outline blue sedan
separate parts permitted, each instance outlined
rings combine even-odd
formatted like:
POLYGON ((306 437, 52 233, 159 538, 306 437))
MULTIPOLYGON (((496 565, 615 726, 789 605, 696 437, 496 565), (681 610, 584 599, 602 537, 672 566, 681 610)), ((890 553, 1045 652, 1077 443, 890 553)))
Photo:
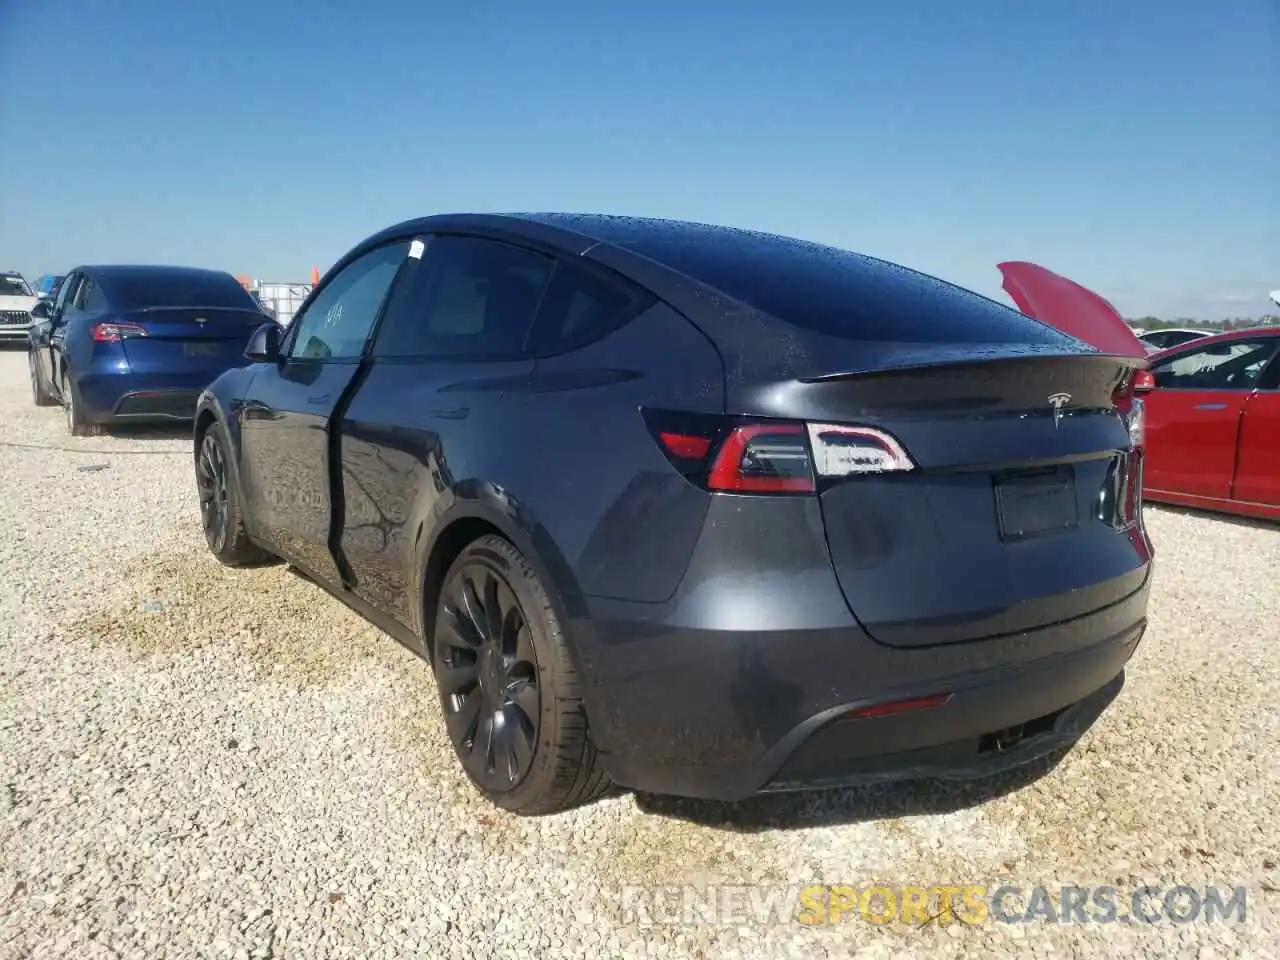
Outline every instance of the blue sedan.
POLYGON ((63 404, 70 433, 79 436, 100 434, 108 425, 144 421, 178 421, 194 419, 196 401, 203 388, 224 371, 245 364, 244 349, 253 330, 268 319, 250 295, 230 274, 212 270, 155 266, 82 266, 69 273, 53 303, 41 302, 32 311, 36 323, 31 332, 29 361, 33 398, 38 405, 63 404))

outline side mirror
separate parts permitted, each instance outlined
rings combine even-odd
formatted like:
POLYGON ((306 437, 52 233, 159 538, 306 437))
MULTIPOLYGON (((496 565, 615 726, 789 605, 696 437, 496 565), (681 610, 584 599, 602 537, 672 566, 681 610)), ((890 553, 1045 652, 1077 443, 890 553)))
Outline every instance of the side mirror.
POLYGON ((247 360, 256 363, 276 363, 280 358, 280 350, 281 334, 279 324, 271 320, 259 326, 250 337, 244 355, 247 360))
POLYGON ((1153 373, 1149 370, 1140 370, 1135 373, 1133 384, 1133 394, 1138 395, 1147 394, 1156 388, 1156 381, 1153 373))
POLYGON ((52 315, 52 304, 46 300, 40 300, 30 309, 30 314, 33 320, 48 320, 52 315))

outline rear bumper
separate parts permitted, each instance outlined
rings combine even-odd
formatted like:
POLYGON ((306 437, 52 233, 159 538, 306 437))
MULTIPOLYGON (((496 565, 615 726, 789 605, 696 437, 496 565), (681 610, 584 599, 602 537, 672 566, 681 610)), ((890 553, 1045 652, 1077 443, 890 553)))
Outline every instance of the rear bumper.
POLYGON ((116 407, 111 419, 119 421, 150 420, 173 420, 186 421, 194 419, 197 400, 200 394, 199 390, 170 389, 166 390, 133 392, 122 397, 116 407))
MULTIPOLYGON (((1082 650, 1011 667, 951 676, 896 689, 845 691, 816 658, 805 688, 763 676, 716 689, 717 680, 663 684, 638 681, 609 691, 611 727, 602 759, 614 780, 630 789, 735 802, 762 791, 807 789, 925 777, 960 778, 993 774, 1075 743, 1121 690, 1124 669, 1146 629, 1143 620, 1082 650), (949 693, 944 705, 894 715, 852 719, 847 714, 866 705, 949 693), (791 724, 775 739, 765 732, 788 720, 791 724), (810 705, 825 701, 831 705, 809 713, 810 705)), ((1077 624, 1076 629, 1091 632, 1096 624, 1077 624)))
POLYGON ((916 713, 869 719, 836 718, 821 724, 802 741, 761 789, 773 791, 839 786, 925 777, 952 779, 992 775, 1074 745, 1119 693, 1124 683, 1124 666, 1141 639, 1141 627, 1092 650, 1019 677, 957 690, 945 705, 916 713))
POLYGON ((196 404, 201 391, 217 376, 217 371, 209 373, 177 374, 89 373, 76 378, 83 412, 87 418, 95 422, 188 421, 194 419, 196 404))
MULTIPOLYGON (((766 790, 786 790, 926 776, 955 777, 986 775, 1028 761, 1075 741, 1110 703, 1123 683, 1123 671, 1145 631, 1150 570, 1131 594, 1097 611, 1036 629, 970 641, 898 648, 873 641, 849 612, 821 539, 789 536, 813 521, 802 514, 817 505, 779 501, 753 513, 753 525, 735 530, 733 556, 764 549, 773 566, 734 576, 713 538, 700 541, 678 592, 669 602, 655 604, 588 597, 584 615, 571 617, 569 625, 584 677, 592 732, 607 771, 622 786, 649 792, 732 801, 766 790), (849 712, 874 704, 949 694, 941 706, 896 715, 849 719, 849 712)), ((714 507, 707 523, 723 523, 714 507)))

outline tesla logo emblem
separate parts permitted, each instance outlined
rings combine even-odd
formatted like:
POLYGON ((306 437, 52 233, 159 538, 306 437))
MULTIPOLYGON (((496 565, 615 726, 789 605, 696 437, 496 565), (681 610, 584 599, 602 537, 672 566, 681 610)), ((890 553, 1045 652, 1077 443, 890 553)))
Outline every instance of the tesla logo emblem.
POLYGON ((206 318, 196 318, 195 321, 199 326, 203 327, 207 321, 206 322, 206 318))
POLYGON ((1059 428, 1062 419, 1064 414, 1064 408, 1072 399, 1070 394, 1066 393, 1057 393, 1048 397, 1048 401, 1053 410, 1053 414, 1055 430, 1059 428))

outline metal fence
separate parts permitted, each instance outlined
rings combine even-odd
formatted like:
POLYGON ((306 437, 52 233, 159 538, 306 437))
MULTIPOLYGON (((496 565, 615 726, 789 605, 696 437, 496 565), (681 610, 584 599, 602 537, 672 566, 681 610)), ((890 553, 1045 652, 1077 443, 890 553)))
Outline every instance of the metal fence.
POLYGON ((287 325, 312 290, 312 285, 308 283, 274 282, 261 281, 255 284, 255 292, 263 307, 274 316, 277 321, 283 325, 287 325))

